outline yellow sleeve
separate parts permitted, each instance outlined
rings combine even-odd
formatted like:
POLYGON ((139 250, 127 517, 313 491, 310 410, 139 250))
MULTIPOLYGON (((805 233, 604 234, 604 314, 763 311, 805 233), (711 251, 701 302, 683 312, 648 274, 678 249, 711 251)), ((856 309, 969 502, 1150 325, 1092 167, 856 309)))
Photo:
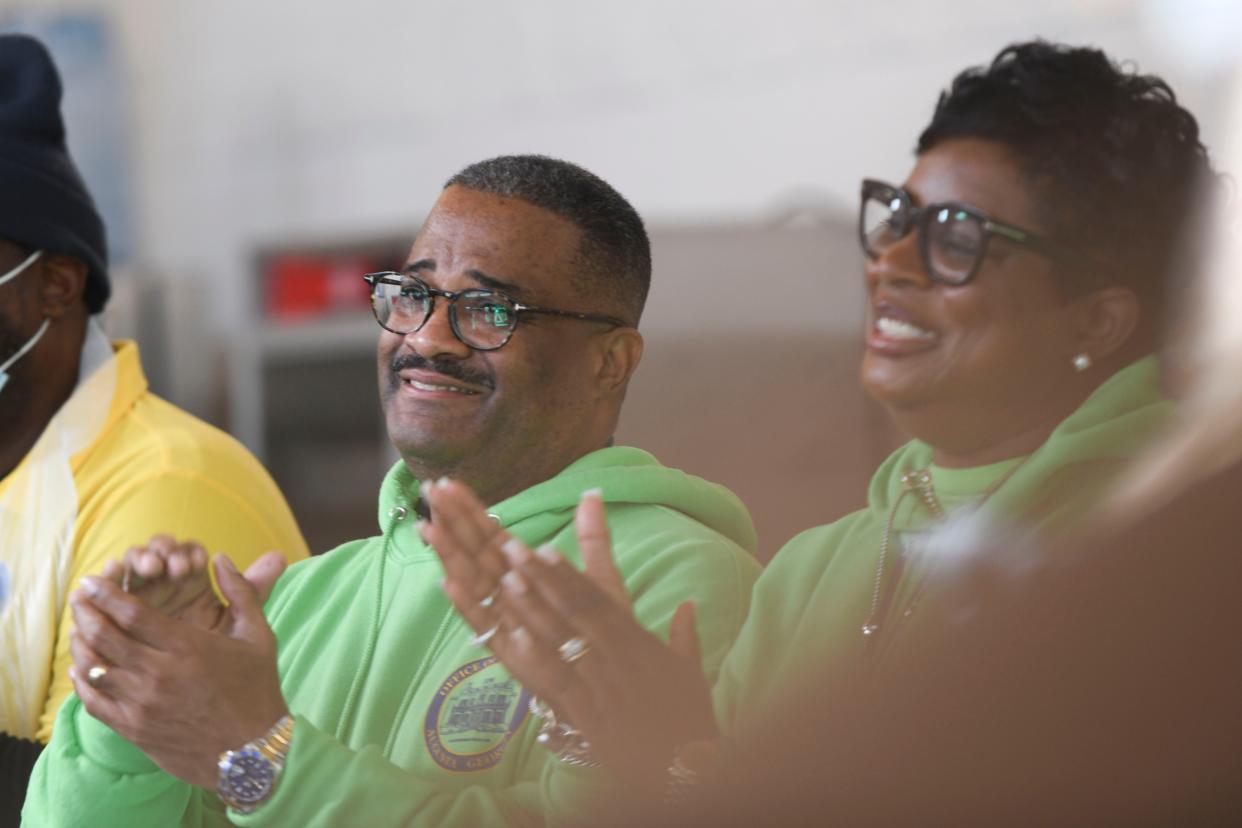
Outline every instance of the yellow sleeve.
MULTIPOLYGON (((81 505, 76 528, 75 555, 67 591, 73 591, 82 577, 100 572, 107 560, 120 559, 129 547, 145 543, 152 535, 164 533, 181 540, 200 541, 211 554, 227 553, 242 570, 267 551, 281 551, 290 562, 308 557, 308 550, 288 507, 274 486, 256 487, 251 480, 235 487, 194 470, 173 468, 129 479, 81 505), (236 489, 246 489, 249 497, 242 497, 236 489)), ((38 740, 48 743, 58 709, 72 690, 67 671, 72 661, 69 646, 72 615, 67 603, 59 621, 48 700, 41 716, 38 740)))

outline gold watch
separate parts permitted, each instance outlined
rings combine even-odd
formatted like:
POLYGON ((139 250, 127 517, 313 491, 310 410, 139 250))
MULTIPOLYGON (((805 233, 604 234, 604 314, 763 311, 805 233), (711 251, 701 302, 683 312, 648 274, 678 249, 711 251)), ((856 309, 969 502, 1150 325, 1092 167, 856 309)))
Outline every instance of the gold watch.
POLYGON ((293 716, 286 714, 262 736, 237 749, 223 752, 218 761, 219 771, 217 793, 227 806, 240 813, 249 813, 268 800, 274 791, 290 747, 294 723, 293 716))

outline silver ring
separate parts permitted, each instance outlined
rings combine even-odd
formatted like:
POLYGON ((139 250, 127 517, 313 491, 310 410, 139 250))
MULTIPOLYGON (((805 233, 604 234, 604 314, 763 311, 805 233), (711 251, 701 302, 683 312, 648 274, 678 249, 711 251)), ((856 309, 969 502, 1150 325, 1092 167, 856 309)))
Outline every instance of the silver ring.
POLYGON ((572 664, 587 654, 590 650, 590 644, 583 638, 578 636, 574 636, 562 643, 558 648, 558 652, 561 660, 568 664, 572 664))
POLYGON ((556 718, 552 708, 548 704, 538 697, 532 695, 528 703, 528 709, 531 714, 539 718, 547 720, 554 726, 556 723, 556 718))
POLYGON ((94 688, 98 688, 99 685, 106 676, 109 670, 107 666, 100 664, 96 664, 88 669, 86 679, 88 684, 94 688))
POLYGON ((470 643, 475 646, 485 646, 496 634, 501 626, 499 621, 495 625, 481 633, 476 634, 471 636, 470 643))
POLYGON ((482 608, 489 608, 493 606, 497 598, 501 592, 501 587, 499 583, 497 586, 485 597, 478 602, 478 606, 482 608))

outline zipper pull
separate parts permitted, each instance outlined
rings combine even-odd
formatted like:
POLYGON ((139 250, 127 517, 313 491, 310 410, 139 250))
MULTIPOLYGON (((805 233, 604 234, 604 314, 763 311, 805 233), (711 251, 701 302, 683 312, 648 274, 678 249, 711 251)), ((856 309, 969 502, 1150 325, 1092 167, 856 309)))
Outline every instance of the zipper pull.
POLYGON ((902 475, 901 482, 906 491, 917 493, 934 518, 940 519, 945 517, 945 513, 935 493, 929 468, 907 472, 902 475))

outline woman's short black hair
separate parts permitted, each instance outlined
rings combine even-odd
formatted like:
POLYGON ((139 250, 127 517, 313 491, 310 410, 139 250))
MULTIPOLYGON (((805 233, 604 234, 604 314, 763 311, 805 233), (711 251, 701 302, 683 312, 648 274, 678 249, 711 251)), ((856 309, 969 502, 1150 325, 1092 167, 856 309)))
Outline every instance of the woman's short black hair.
POLYGON ((1070 47, 1037 40, 1004 48, 989 65, 964 70, 941 95, 931 122, 919 137, 917 150, 920 154, 949 139, 971 137, 998 142, 1012 151, 1029 178, 1036 214, 1046 233, 1106 265, 1102 268, 1085 263, 1060 274, 1069 293, 1077 293, 1107 283, 1124 284, 1136 290, 1145 307, 1159 315, 1167 284, 1189 268, 1179 259, 1188 218, 1197 213, 1212 171, 1195 118, 1179 104, 1173 91, 1162 79, 1120 66, 1099 49, 1070 47))

